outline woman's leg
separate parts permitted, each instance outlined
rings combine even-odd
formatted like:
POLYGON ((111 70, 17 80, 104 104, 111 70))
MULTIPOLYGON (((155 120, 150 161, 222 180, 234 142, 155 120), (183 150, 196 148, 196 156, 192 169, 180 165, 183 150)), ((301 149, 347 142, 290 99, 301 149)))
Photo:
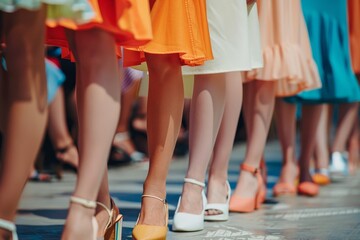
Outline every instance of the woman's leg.
MULTIPOLYGON (((200 75, 195 77, 194 90, 191 103, 190 112, 190 130, 189 134, 190 138, 189 147, 189 164, 186 178, 191 178, 203 182, 205 181, 205 175, 211 158, 214 145, 220 126, 225 104, 225 89, 227 74, 211 74, 209 75, 200 75)), ((203 209, 201 192, 204 188, 190 183, 184 183, 181 201, 178 211, 187 213, 200 214, 203 209)))
MULTIPOLYGON (((231 155, 232 149, 241 109, 243 100, 243 74, 240 72, 234 72, 232 73, 226 73, 225 84, 226 82, 225 107, 224 112, 220 127, 213 150, 212 161, 209 170, 207 197, 208 203, 225 203, 228 192, 226 182, 228 178, 228 166, 231 155)), ((217 210, 210 210, 205 214, 213 215, 220 214, 217 210)))
MULTIPOLYGON (((247 145, 244 163, 253 167, 258 168, 263 154, 271 121, 275 103, 275 82, 269 82, 257 80, 244 84, 244 113, 247 136, 247 145)), ((257 179, 251 172, 242 171, 238 179, 237 185, 234 194, 245 197, 254 197, 259 187, 257 179)))
MULTIPOLYGON (((360 144, 359 146, 360 139, 360 135, 359 116, 357 116, 353 125, 352 131, 350 137, 348 141, 348 149, 350 169, 349 169, 351 173, 355 173, 356 170, 359 163, 360 157, 359 153, 360 149, 360 144)), ((358 108, 359 110, 359 106, 358 104, 358 108)))
POLYGON ((312 182, 312 178, 310 172, 310 161, 314 154, 317 130, 322 112, 325 111, 326 107, 324 104, 318 104, 316 105, 303 105, 302 109, 301 128, 301 150, 299 158, 300 178, 300 183, 305 182, 312 182))
POLYGON ((54 146, 55 150, 62 149, 66 149, 65 153, 61 151, 56 151, 56 157, 61 160, 72 165, 73 166, 77 167, 79 158, 77 149, 74 144, 66 123, 65 101, 63 88, 59 88, 52 103, 49 106, 48 129, 49 135, 51 139, 54 146))
MULTIPOLYGON (((7 80, 4 84, 6 95, 1 101, 4 101, 4 113, 3 120, 4 128, 3 149, 1 159, 2 163, 0 177, 0 218, 10 221, 14 221, 18 204, 21 196, 22 191, 28 178, 30 169, 34 162, 40 146, 45 129, 47 116, 47 107, 46 84, 44 57, 44 35, 45 7, 40 10, 34 11, 19 10, 11 14, 0 12, 2 35, 6 45, 7 80)), ((0 228, 0 238, 6 238, 6 232, 0 228)))
MULTIPOLYGON (((104 177, 108 156, 112 141, 118 121, 120 106, 120 84, 117 61, 115 53, 115 41, 111 34, 99 29, 92 29, 76 32, 69 32, 69 41, 74 52, 77 63, 77 80, 76 91, 79 128, 79 162, 78 177, 74 194, 72 195, 94 201, 99 193, 100 185, 104 177)), ((63 239, 90 239, 91 231, 91 218, 94 214, 94 210, 85 208, 78 204, 71 204, 63 233, 63 239)), ((110 201, 105 204, 110 208, 110 201)))
POLYGON ((283 159, 281 172, 279 180, 280 183, 288 183, 294 186, 298 171, 297 164, 295 155, 296 149, 296 111, 296 104, 291 104, 287 103, 281 98, 276 98, 276 108, 275 112, 276 116, 276 125, 282 152, 283 159))
POLYGON ((358 114, 358 103, 350 103, 346 104, 340 104, 339 107, 339 121, 334 140, 332 146, 331 151, 334 152, 342 152, 346 151, 346 144, 349 138, 358 114))
POLYGON ((318 126, 316 132, 316 140, 314 156, 315 156, 315 168, 318 170, 323 169, 327 169, 329 164, 329 148, 328 144, 329 136, 328 132, 329 128, 329 113, 330 109, 328 105, 323 105, 320 117, 318 126))
MULTIPOLYGON (((180 60, 178 54, 169 54, 165 55, 153 54, 146 54, 150 80, 149 84, 147 124, 148 132, 148 142, 150 163, 148 173, 144 185, 143 194, 152 195, 165 199, 166 195, 166 180, 175 145, 181 124, 184 99, 184 94, 180 60)), ((163 203, 153 198, 143 198, 139 222, 141 224, 164 226, 165 222, 165 216, 163 203)))

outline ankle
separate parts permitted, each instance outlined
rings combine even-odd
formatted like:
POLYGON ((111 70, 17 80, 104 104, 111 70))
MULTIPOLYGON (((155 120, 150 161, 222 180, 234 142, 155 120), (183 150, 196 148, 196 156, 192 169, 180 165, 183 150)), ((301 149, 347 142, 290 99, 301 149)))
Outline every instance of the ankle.
POLYGON ((151 195, 164 199, 166 198, 166 183, 164 184, 154 184, 146 180, 143 187, 143 194, 146 195, 151 195))

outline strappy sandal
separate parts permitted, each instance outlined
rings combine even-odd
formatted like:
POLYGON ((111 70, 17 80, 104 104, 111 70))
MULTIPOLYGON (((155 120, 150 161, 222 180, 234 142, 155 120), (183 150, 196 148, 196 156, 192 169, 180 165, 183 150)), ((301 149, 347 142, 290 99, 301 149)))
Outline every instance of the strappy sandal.
POLYGON ((3 219, 0 219, 0 228, 4 229, 10 232, 11 232, 12 236, 12 240, 18 240, 18 236, 16 232, 16 227, 14 223, 3 219))
MULTIPOLYGON (((179 208, 181 200, 181 195, 179 198, 177 207, 174 216, 172 228, 173 231, 189 232, 194 231, 200 231, 204 229, 204 214, 207 203, 206 197, 203 189, 202 192, 202 200, 203 208, 201 213, 199 214, 194 214, 183 212, 179 212, 179 208)), ((190 183, 199 186, 203 188, 205 187, 205 183, 196 180, 191 178, 185 178, 184 181, 186 183, 190 183)))
POLYGON ((163 203, 165 211, 165 225, 163 226, 149 225, 142 224, 138 224, 138 222, 140 218, 140 213, 135 226, 132 232, 132 238, 135 240, 147 240, 151 239, 162 240, 166 240, 166 237, 168 229, 168 204, 166 200, 152 195, 142 195, 142 198, 152 198, 160 201, 163 203))
POLYGON ((71 142, 64 147, 55 149, 55 154, 58 164, 55 170, 55 174, 57 179, 61 180, 63 176, 63 171, 64 167, 70 168, 72 171, 77 172, 77 169, 78 165, 76 165, 63 159, 58 157, 59 154, 64 154, 68 152, 71 148, 77 148, 75 144, 72 142, 71 142))
POLYGON ((210 215, 205 215, 204 218, 205 221, 227 221, 229 218, 229 204, 231 193, 231 189, 230 185, 228 181, 226 181, 227 190, 226 203, 208 203, 205 208, 205 211, 214 210, 218 212, 222 212, 220 214, 210 215))
POLYGON ((245 197, 238 195, 232 195, 230 199, 229 208, 230 212, 236 212, 247 213, 252 212, 256 210, 261 206, 262 202, 265 197, 264 196, 263 186, 263 181, 259 169, 243 163, 242 165, 241 163, 241 169, 242 171, 246 171, 252 173, 255 178, 256 176, 258 183, 258 187, 256 193, 254 197, 245 197))
MULTIPOLYGON (((112 150, 119 153, 120 154, 126 156, 124 157, 128 156, 132 162, 140 162, 145 160, 146 159, 146 155, 140 152, 135 150, 134 152, 130 153, 127 152, 124 148, 117 146, 116 147, 113 143, 112 150)), ((128 132, 119 132, 115 134, 114 138, 114 142, 122 142, 126 141, 131 140, 128 132)))
POLYGON ((109 216, 109 218, 105 228, 103 232, 104 240, 121 240, 122 234, 122 227, 123 217, 119 212, 119 210, 113 200, 112 198, 111 201, 111 210, 107 208, 107 206, 102 203, 98 202, 97 201, 97 205, 101 206, 107 213, 109 216))

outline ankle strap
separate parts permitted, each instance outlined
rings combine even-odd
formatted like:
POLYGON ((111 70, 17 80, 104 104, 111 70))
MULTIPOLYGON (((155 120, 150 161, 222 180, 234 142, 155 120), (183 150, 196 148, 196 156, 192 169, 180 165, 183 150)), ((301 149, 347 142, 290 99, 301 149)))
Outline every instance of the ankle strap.
POLYGON ((159 197, 151 195, 144 195, 146 194, 142 195, 142 198, 148 197, 151 198, 156 199, 164 203, 165 204, 167 204, 167 200, 165 199, 163 199, 159 197))
POLYGON ((18 240, 18 237, 16 233, 16 227, 14 223, 3 219, 0 219, 0 228, 2 228, 11 232, 12 232, 12 239, 14 240, 18 240))
POLYGON ((110 208, 112 209, 110 209, 104 204, 100 202, 96 202, 96 204, 100 206, 108 213, 109 217, 108 221, 105 227, 105 232, 107 228, 111 225, 114 214, 114 210, 116 207, 114 202, 112 198, 110 198, 110 206, 111 204, 110 208))
POLYGON ((184 182, 187 183, 191 183, 199 186, 204 188, 205 187, 205 183, 199 181, 191 178, 184 178, 184 182))
POLYGON ((254 175, 259 174, 257 173, 261 173, 260 172, 259 168, 256 168, 252 166, 248 165, 244 163, 242 164, 241 165, 241 170, 249 172, 253 174, 254 175))
POLYGON ((78 197, 72 196, 70 198, 70 202, 72 203, 76 203, 82 205, 84 207, 94 209, 96 208, 96 202, 94 201, 89 200, 78 197))

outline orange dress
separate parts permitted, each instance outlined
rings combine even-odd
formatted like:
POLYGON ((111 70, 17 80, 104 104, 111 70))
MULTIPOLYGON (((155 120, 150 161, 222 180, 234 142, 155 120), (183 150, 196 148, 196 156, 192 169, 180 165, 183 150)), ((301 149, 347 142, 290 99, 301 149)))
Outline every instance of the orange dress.
POLYGON ((84 30, 94 28, 99 28, 104 30, 113 34, 119 46, 137 46, 146 43, 152 39, 152 33, 150 15, 150 10, 148 0, 89 0, 90 3, 95 13, 91 21, 80 25, 70 20, 65 19, 57 22, 57 25, 48 24, 49 27, 47 33, 47 44, 63 47, 63 55, 68 53, 68 42, 65 35, 65 28, 73 30, 84 30))
POLYGON ((360 74, 360 1, 356 0, 348 0, 348 11, 349 23, 350 45, 352 65, 352 66, 355 73, 360 74))
POLYGON ((137 47, 128 49, 124 51, 124 65, 129 66, 138 65, 145 61, 144 53, 163 54, 179 53, 179 56, 183 65, 195 66, 203 64, 205 60, 213 59, 212 54, 206 12, 206 0, 156 0, 153 5, 151 11, 151 17, 153 33, 153 40, 147 44, 137 47))
POLYGON ((259 16, 261 41, 263 50, 263 56, 264 66, 263 68, 251 71, 247 73, 248 80, 254 79, 266 81, 276 81, 276 95, 281 97, 294 95, 304 90, 308 90, 321 87, 321 83, 316 65, 313 59, 309 38, 301 7, 300 0, 263 0, 258 1, 259 7, 259 16))

